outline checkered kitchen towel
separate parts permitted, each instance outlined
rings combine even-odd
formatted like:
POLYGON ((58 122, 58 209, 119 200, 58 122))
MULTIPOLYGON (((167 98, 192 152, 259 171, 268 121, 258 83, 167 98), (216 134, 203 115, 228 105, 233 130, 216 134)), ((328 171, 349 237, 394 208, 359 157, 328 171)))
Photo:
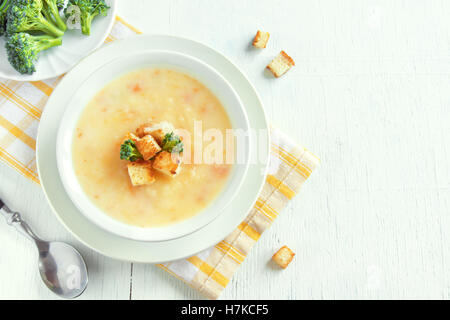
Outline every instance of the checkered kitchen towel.
MULTIPOLYGON (((207 297, 211 299, 217 299, 262 233, 267 229, 286 205, 298 192, 318 163, 318 159, 311 153, 304 148, 296 145, 287 137, 276 130, 271 130, 272 142, 270 163, 267 179, 262 191, 254 207, 243 222, 225 239, 213 247, 189 258, 163 264, 158 266, 198 290, 207 297)), ((0 79, 0 159, 34 182, 39 183, 39 179, 36 168, 35 152, 37 131, 42 111, 49 96, 62 77, 36 82, 19 82, 0 79)), ((123 38, 140 32, 118 17, 114 27, 106 41, 108 42, 123 38)))

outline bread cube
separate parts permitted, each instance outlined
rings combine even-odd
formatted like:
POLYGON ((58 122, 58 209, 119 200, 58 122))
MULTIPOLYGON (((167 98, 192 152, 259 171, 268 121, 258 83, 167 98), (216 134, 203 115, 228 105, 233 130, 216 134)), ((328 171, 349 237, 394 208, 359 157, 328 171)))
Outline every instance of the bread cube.
POLYGON ((154 124, 155 123, 149 122, 147 122, 138 127, 136 131, 136 135, 139 137, 142 137, 146 135, 151 134, 151 129, 154 124))
POLYGON ((136 134, 131 133, 127 133, 127 134, 124 139, 123 142, 128 141, 126 140, 131 140, 136 143, 139 139, 140 138, 135 135, 136 134))
POLYGON ((263 31, 258 30, 253 40, 252 45, 257 48, 263 49, 264 47, 265 49, 270 36, 270 33, 266 32, 261 32, 263 31))
POLYGON ((283 51, 280 52, 280 53, 267 67, 273 74, 276 78, 280 77, 284 74, 293 66, 295 66, 295 63, 293 59, 283 51))
POLYGON ((170 153, 166 151, 161 151, 155 158, 153 164, 153 168, 158 171, 169 176, 174 177, 178 175, 181 169, 181 156, 177 153, 170 153))
POLYGON ((291 249, 286 246, 284 246, 281 248, 273 255, 272 260, 278 264, 281 268, 285 269, 290 263, 293 259, 295 255, 295 254, 291 249))
POLYGON ((165 135, 175 131, 175 130, 174 126, 170 123, 165 121, 158 123, 152 123, 150 122, 142 125, 137 129, 136 134, 140 137, 142 137, 146 135, 151 135, 156 140, 159 145, 161 145, 165 135))
POLYGON ((148 185, 154 183, 155 179, 155 173, 152 167, 152 162, 131 162, 127 164, 128 169, 128 173, 130 177, 133 186, 148 185))
POLYGON ((157 153, 161 151, 161 148, 155 139, 150 135, 147 135, 137 140, 135 143, 138 150, 142 155, 144 160, 149 160, 154 157, 157 153))

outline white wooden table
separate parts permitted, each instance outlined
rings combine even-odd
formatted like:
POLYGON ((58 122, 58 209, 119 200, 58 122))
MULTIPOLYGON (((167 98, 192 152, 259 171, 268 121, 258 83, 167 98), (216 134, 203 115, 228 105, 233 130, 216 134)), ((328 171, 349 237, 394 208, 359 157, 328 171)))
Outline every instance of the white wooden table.
MULTIPOLYGON (((450 298, 450 21, 450 1, 444 0, 202 0, 121 0, 118 14, 144 32, 180 35, 201 41, 221 51, 239 65, 259 90, 272 123, 319 155, 323 162, 302 191, 264 235, 223 293, 222 298, 237 299, 283 298, 287 299, 382 298, 450 298), (264 75, 264 67, 282 48, 293 56, 298 66, 277 81, 264 75), (282 271, 271 269, 267 263, 274 250, 286 243, 298 253, 289 269, 282 271), (248 49, 249 41, 259 27, 272 33, 268 48, 258 53, 248 49)), ((52 214, 39 187, 20 176, 12 169, 0 163, 0 196, 14 209, 20 211, 41 236, 46 238, 68 241, 79 248, 87 260, 90 272, 90 284, 82 299, 172 299, 201 298, 197 293, 155 266, 133 264, 108 259, 84 247, 70 236, 52 214)), ((31 244, 0 221, 0 298, 55 299, 40 281, 36 264, 36 253, 31 244)))

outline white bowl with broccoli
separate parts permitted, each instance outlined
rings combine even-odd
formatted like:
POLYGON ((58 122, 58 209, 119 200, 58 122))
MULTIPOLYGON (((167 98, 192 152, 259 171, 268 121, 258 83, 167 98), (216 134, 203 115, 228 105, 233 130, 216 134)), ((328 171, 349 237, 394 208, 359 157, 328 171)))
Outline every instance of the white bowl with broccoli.
POLYGON ((117 4, 115 0, 0 0, 0 78, 19 81, 35 81, 51 79, 66 73, 82 59, 104 43, 114 24, 117 4))

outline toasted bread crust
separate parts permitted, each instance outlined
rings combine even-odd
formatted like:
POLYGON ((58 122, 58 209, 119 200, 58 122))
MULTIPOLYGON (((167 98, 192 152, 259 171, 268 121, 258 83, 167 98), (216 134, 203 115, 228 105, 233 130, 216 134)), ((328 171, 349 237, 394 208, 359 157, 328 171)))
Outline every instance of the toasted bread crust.
POLYGON ((258 30, 253 40, 252 45, 257 48, 262 48, 260 49, 266 48, 266 46, 270 37, 270 33, 266 32, 261 32, 263 31, 258 30))
POLYGON ((149 160, 154 157, 157 153, 161 151, 161 148, 154 138, 150 135, 147 135, 137 141, 136 142, 136 146, 138 150, 142 155, 144 160, 149 160))
POLYGON ((295 66, 295 62, 294 61, 285 51, 281 51, 278 56, 274 58, 270 64, 267 67, 273 74, 277 78, 282 76, 284 74, 293 66, 295 66))
POLYGON ((173 154, 166 151, 161 151, 155 158, 153 164, 153 168, 158 171, 172 177, 174 177, 179 174, 181 167, 181 158, 179 154, 173 154))
POLYGON ((151 122, 147 122, 138 127, 136 131, 136 135, 141 138, 147 135, 151 133, 147 132, 147 128, 151 127, 152 125, 152 123, 151 122))
POLYGON ((151 184, 155 182, 155 173, 152 167, 152 162, 132 162, 127 164, 128 169, 128 173, 130 177, 131 182, 133 186, 138 186, 151 184))
POLYGON ((284 246, 281 248, 273 255, 272 260, 274 260, 281 268, 285 269, 290 264, 293 259, 295 255, 295 254, 291 249, 286 246, 284 246))
POLYGON ((295 66, 295 62, 286 52, 282 50, 280 53, 280 55, 281 55, 288 61, 291 66, 295 66))
POLYGON ((172 124, 164 121, 165 122, 156 123, 152 122, 148 122, 140 126, 136 131, 137 136, 142 138, 143 137, 147 135, 152 135, 160 146, 166 134, 173 132, 175 130, 172 124))
POLYGON ((139 139, 140 138, 135 135, 136 134, 131 133, 127 133, 123 141, 124 142, 128 140, 131 140, 136 143, 139 139))

